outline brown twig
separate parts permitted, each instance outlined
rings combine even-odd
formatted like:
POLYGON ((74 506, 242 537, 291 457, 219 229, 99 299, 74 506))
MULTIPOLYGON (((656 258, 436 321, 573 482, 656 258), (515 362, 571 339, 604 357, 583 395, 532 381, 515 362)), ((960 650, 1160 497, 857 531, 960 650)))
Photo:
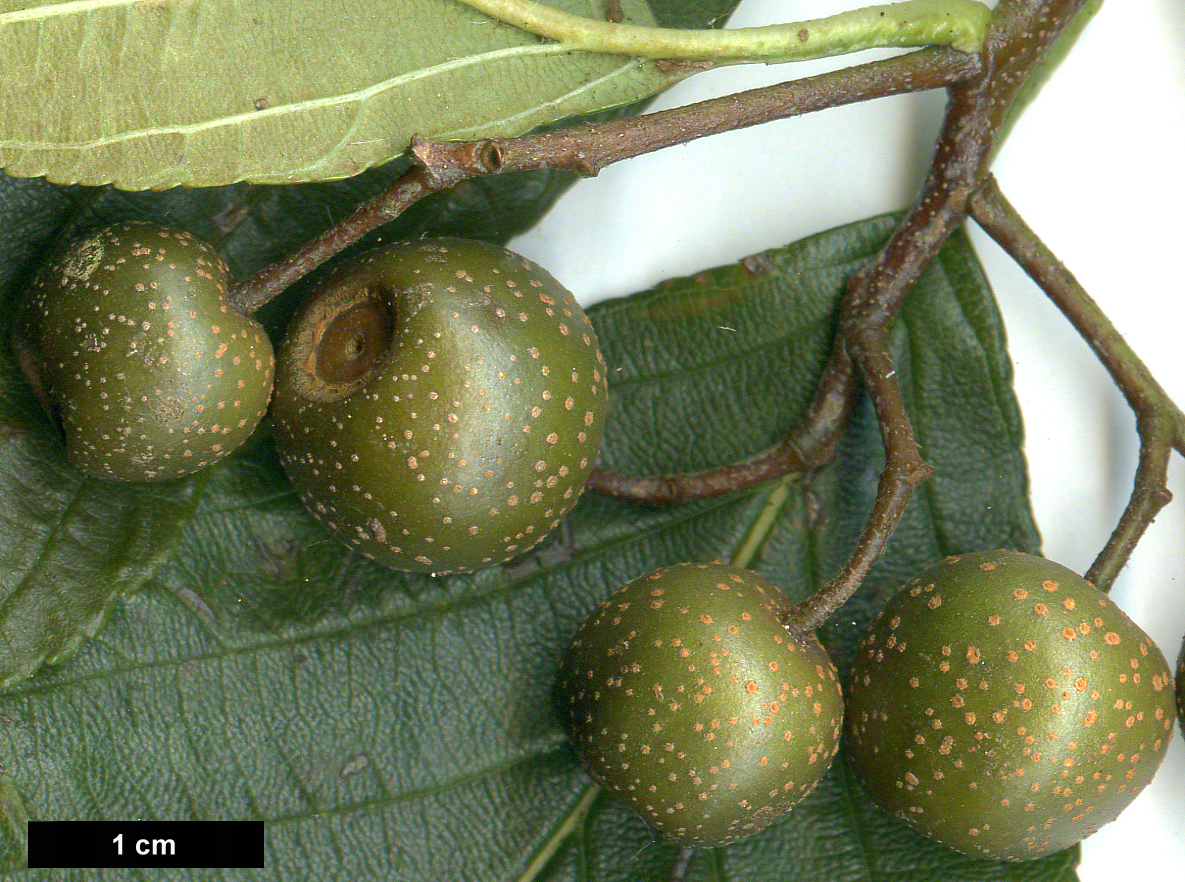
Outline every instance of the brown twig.
POLYGON ((231 289, 230 300, 235 309, 244 314, 252 313, 314 269, 373 230, 394 219, 420 199, 475 176, 534 169, 568 169, 589 177, 609 164, 710 135, 806 113, 885 96, 946 86, 972 76, 978 69, 977 57, 943 47, 935 47, 884 60, 615 122, 564 128, 513 138, 448 143, 416 138, 409 152, 415 165, 382 193, 361 206, 349 218, 291 255, 231 289))
POLYGON ((791 610, 786 617, 787 627, 800 632, 813 632, 834 613, 859 586, 883 551, 914 490, 933 473, 933 468, 922 458, 896 377, 896 371, 887 349, 887 322, 849 329, 844 336, 845 346, 859 367, 877 414, 886 455, 886 462, 879 479, 876 499, 863 531, 842 570, 821 589, 791 610))
POLYGON ((1161 509, 1172 501, 1172 494, 1167 487, 1168 466, 1175 435, 1179 436, 1181 426, 1162 414, 1137 418, 1137 430, 1140 441, 1139 457, 1132 492, 1125 510, 1103 549, 1085 574, 1085 578, 1103 591, 1109 591, 1118 575, 1126 565, 1134 549, 1161 509))
MULTIPOLYGON (((824 379, 808 412, 781 446, 748 462, 692 474, 636 478, 598 470, 589 489, 624 498, 654 503, 689 499, 737 490, 789 471, 826 462, 840 426, 815 421, 846 418, 847 406, 837 406, 837 388, 850 388, 854 363, 848 350, 849 341, 887 327, 909 290, 952 232, 966 221, 968 200, 986 177, 995 136, 1026 79, 1086 0, 1003 0, 992 18, 977 74, 952 82, 946 118, 926 180, 918 198, 873 262, 853 276, 843 308, 844 322, 824 379), (820 441, 814 446, 798 443, 799 433, 820 441)), ((877 509, 839 583, 826 589, 833 598, 825 606, 836 607, 845 593, 850 594, 880 552, 902 512, 909 494, 894 480, 892 497, 900 503, 877 509)), ((862 347, 872 359, 875 346, 862 347)), ((870 369, 859 366, 867 380, 870 369)))
POLYGON ((466 168, 477 174, 561 167, 592 177, 609 164, 713 135, 826 109, 892 95, 943 87, 968 79, 980 69, 976 56, 941 47, 932 47, 906 55, 698 102, 687 106, 608 123, 566 127, 515 138, 488 141, 489 149, 481 154, 466 153, 465 143, 422 142, 412 150, 418 160, 430 168, 466 168))
POLYGON ((293 284, 376 228, 393 220, 421 198, 460 182, 470 175, 457 172, 450 174, 435 173, 420 167, 413 167, 382 193, 363 204, 342 222, 306 243, 297 251, 232 288, 229 294, 230 305, 241 314, 252 314, 293 284))
POLYGON ((831 460, 855 398, 856 378, 850 359, 843 353, 829 364, 807 411, 788 434, 775 448, 750 459, 698 472, 652 476, 625 475, 596 466, 585 485, 590 491, 640 504, 661 505, 720 495, 753 486, 784 475, 818 467, 831 460))
POLYGON ((1136 414, 1140 448, 1139 462, 1130 501, 1112 536, 1085 576, 1103 590, 1108 590, 1148 526, 1171 497, 1167 487, 1168 461, 1174 448, 1185 456, 1185 416, 1075 277, 1034 233, 1004 196, 994 178, 989 176, 970 202, 971 216, 1026 272, 1060 310, 1090 346, 1136 414))
POLYGON ((845 347, 869 388, 879 415, 886 459, 874 508, 853 551, 838 574, 794 610, 787 624, 797 630, 815 630, 852 595, 886 546, 916 486, 928 476, 929 468, 919 454, 907 412, 899 404, 900 394, 885 343, 887 328, 909 291, 953 231, 967 220, 970 199, 987 180, 995 139, 1022 87, 1058 36, 1088 0, 1001 0, 987 29, 980 75, 950 87, 946 117, 923 189, 903 219, 871 264, 853 274, 842 310, 838 347, 845 347))

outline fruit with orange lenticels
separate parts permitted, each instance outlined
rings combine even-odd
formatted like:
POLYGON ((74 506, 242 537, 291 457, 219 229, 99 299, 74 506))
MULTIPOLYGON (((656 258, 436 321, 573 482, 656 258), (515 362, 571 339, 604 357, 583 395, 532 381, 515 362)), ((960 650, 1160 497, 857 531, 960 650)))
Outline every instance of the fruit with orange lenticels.
POLYGON ((36 273, 14 319, 13 344, 21 368, 46 412, 60 429, 69 461, 91 476, 128 481, 157 481, 185 476, 223 458, 247 441, 265 413, 271 392, 274 363, 272 346, 259 323, 234 311, 227 300, 228 270, 214 250, 189 234, 146 223, 123 222, 95 230, 54 251, 36 273))
POLYGON ((1040 557, 1008 551, 987 551, 952 557, 925 570, 890 600, 861 639, 847 686, 846 747, 856 776, 877 805, 930 837, 965 854, 1000 860, 1032 860, 1077 843, 1120 814, 1152 779, 1166 753, 1174 728, 1174 685, 1169 665, 1155 643, 1100 590, 1072 571, 1040 557))
POLYGON ((439 239, 385 245, 343 266, 322 283, 290 324, 280 349, 273 412, 276 443, 283 466, 309 512, 346 544, 397 570, 441 573, 469 571, 502 563, 537 545, 577 501, 599 451, 607 405, 606 373, 595 333, 573 295, 538 265, 502 247, 471 240, 439 239))
POLYGON ((1176 677, 1176 696, 1178 717, 1182 727, 1183 734, 1185 734, 1185 642, 1184 640, 1177 660, 1176 677))
POLYGON ((580 761, 595 780, 627 804, 668 840, 687 846, 709 848, 727 845, 764 829, 802 800, 825 774, 838 747, 843 710, 838 673, 813 632, 798 633, 785 623, 792 605, 777 587, 752 572, 731 565, 688 563, 657 570, 622 587, 595 610, 575 634, 557 679, 556 696, 561 722, 580 761))

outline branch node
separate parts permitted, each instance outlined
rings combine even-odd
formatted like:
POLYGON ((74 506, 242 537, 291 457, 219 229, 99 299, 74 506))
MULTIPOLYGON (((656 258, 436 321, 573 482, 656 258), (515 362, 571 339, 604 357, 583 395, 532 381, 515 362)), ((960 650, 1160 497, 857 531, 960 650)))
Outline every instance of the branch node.
POLYGON ((480 166, 483 174, 495 174, 502 170, 503 164, 503 152, 501 146, 495 141, 491 139, 483 139, 474 143, 473 150, 475 164, 480 166))
POLYGON ((572 171, 582 177, 588 178, 597 176, 601 168, 601 166, 595 164, 583 155, 577 155, 570 161, 569 166, 572 171))

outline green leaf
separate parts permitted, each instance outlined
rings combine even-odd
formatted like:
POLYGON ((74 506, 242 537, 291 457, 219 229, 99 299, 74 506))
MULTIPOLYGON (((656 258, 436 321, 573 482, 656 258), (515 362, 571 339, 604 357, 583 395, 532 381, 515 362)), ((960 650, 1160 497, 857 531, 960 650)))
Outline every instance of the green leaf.
MULTIPOLYGON (((111 189, 55 186, 40 178, 15 178, 0 172, 0 216, 6 235, 0 238, 0 292, 10 292, 31 270, 32 264, 55 236, 69 237, 97 225, 134 218, 184 229, 217 246, 236 279, 247 278, 343 219, 361 203, 390 185, 409 165, 403 157, 346 179, 279 186, 238 184, 199 188, 178 188, 163 192, 130 192, 111 189)), ((531 227, 578 177, 566 171, 544 170, 478 178, 422 201, 378 232, 383 236, 407 239, 451 235, 502 243, 531 227)), ((648 0, 658 23, 670 27, 722 27, 738 0, 648 0)), ((595 122, 637 113, 647 105, 645 101, 571 119, 564 123, 595 122)), ((280 307, 271 325, 279 330, 286 312, 280 307)))
MULTIPOLYGON (((659 882, 674 852, 610 798, 598 795, 584 818, 569 815, 590 793, 552 713, 551 683, 566 642, 586 614, 616 586, 661 564, 729 557, 747 537, 760 540, 753 567, 797 598, 805 597, 841 566, 871 507, 883 454, 871 406, 860 402, 832 465, 730 496, 652 510, 587 495, 569 518, 567 532, 515 566, 438 579, 394 573, 350 555, 306 516, 266 447, 215 472, 174 558, 143 591, 117 604, 108 628, 69 660, 0 695, 0 768, 8 777, 7 799, 32 818, 263 819, 271 878, 347 877, 365 880, 516 880, 550 846, 559 846, 536 878, 588 882, 659 882)), ((608 465, 635 470, 690 469, 757 452, 785 431, 809 398, 828 348, 846 275, 882 245, 896 218, 874 218, 591 310, 609 362, 614 408, 605 455, 608 465)), ((911 293, 891 334, 892 351, 924 453, 937 472, 918 494, 866 585, 820 634, 841 665, 883 599, 910 575, 945 554, 992 545, 1035 551, 1038 541, 1026 500, 1027 481, 999 316, 967 238, 959 232, 911 293)), ((691 879, 1072 882, 1077 849, 1026 865, 971 861, 925 841, 869 804, 840 762, 792 814, 751 840, 697 858, 691 879)), ((255 878, 255 873, 193 871, 173 879, 255 878)), ((114 872, 87 871, 85 878, 123 878, 114 872)))
POLYGON ((180 524, 192 515, 199 479, 162 483, 149 489, 90 479, 66 463, 60 444, 51 436, 47 420, 35 410, 28 391, 18 380, 7 349, 0 361, 0 685, 9 686, 29 676, 44 663, 60 662, 101 629, 117 596, 139 588, 166 561, 180 524))
MULTIPOLYGON (((0 173, 0 217, 7 235, 0 239, 0 291, 8 291, 30 271, 30 265, 54 236, 69 237, 97 225, 134 218, 187 230, 217 247, 237 280, 246 278, 342 220, 362 202, 386 188, 409 167, 404 157, 396 160, 345 179, 284 185, 244 184, 197 188, 177 188, 163 192, 130 192, 101 187, 92 188, 56 186, 41 178, 17 178, 0 173)), ((423 200, 375 235, 406 239, 428 236, 459 236, 501 243, 530 228, 578 177, 567 171, 543 170, 478 178, 423 200)), ((648 0, 656 21, 666 27, 722 27, 739 0, 648 0)), ((600 121, 639 113, 648 101, 643 101, 565 120, 564 124, 600 121)), ((287 312, 280 304, 270 325, 278 331, 287 312)), ((373 236, 359 246, 367 247, 373 236)))
MULTIPOLYGON (((48 526, 24 511, 36 497, 28 488, 41 488, 44 519, 61 518, 65 536, 81 528, 67 518, 71 499, 79 517, 91 511, 90 540, 72 548, 75 572, 91 571, 87 578, 63 579, 57 587, 61 594, 37 614, 54 618, 60 628, 32 622, 13 631, 11 655, 0 659, 0 677, 24 677, 37 666, 39 658, 60 658, 102 625, 111 599, 117 591, 131 590, 168 558, 175 534, 190 516, 202 482, 146 490, 90 481, 71 491, 70 481, 82 478, 62 461, 45 419, 30 405, 24 385, 8 356, 5 332, 0 420, 17 443, 3 443, 9 468, 0 478, 0 511, 10 518, 0 540, 13 553, 45 543, 48 553, 62 554, 66 546, 43 535, 48 526), (139 564, 116 580, 103 583, 121 553, 139 564), (41 650, 35 647, 38 626, 56 634, 41 650), (119 539, 134 537, 121 551, 106 540, 109 530, 119 539)), ((60 187, 39 179, 18 179, 0 174, 0 219, 7 234, 0 241, 0 302, 18 298, 41 253, 54 241, 100 224, 133 218, 183 228, 218 244, 240 277, 256 271, 347 214, 356 203, 383 188, 402 171, 400 162, 343 181, 282 187, 237 185, 161 192, 128 192, 105 188, 60 187)), ((502 241, 533 223, 574 178, 559 171, 498 176, 468 184, 427 200, 381 231, 387 236, 458 235, 502 241)), ((23 606, 0 607, 13 616, 32 614, 29 603, 46 601, 45 582, 34 592, 32 563, 13 563, 0 590, 18 592, 23 606)), ((278 333, 290 308, 307 284, 268 311, 270 327, 278 333)), ((692 23, 708 24, 708 17, 731 8, 731 2, 715 0, 692 23)), ((63 562, 49 554, 41 579, 61 578, 63 562)))
POLYGON ((27 852, 27 826, 29 818, 16 787, 5 776, 0 776, 0 866, 6 867, 19 866, 24 863, 27 852))
MULTIPOLYGON (((441 138, 511 136, 555 120, 629 103, 654 93, 680 77, 654 63, 627 58, 568 52, 449 0, 255 0, 234 3, 156 2, 149 0, 92 3, 41 0, 0 9, 0 80, 6 85, 0 104, 0 166, 17 176, 43 176, 58 183, 113 184, 129 189, 199 186, 244 181, 286 183, 349 177, 401 154, 415 134, 441 138)), ((623 5, 631 20, 649 25, 654 19, 643 0, 625 0, 623 5)), ((552 0, 558 8, 588 13, 587 0, 552 0)))

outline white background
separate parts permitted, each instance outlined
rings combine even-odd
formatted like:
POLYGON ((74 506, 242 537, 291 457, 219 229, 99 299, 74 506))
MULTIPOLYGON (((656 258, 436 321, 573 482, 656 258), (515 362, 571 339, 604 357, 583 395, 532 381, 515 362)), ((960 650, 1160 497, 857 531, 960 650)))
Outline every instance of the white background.
MULTIPOLYGON (((994 166, 1004 192, 1101 305, 1177 402, 1185 404, 1185 283, 1181 274, 1185 196, 1185 4, 1180 0, 1110 0, 1011 135, 994 166)), ((906 206, 919 186, 940 121, 944 94, 928 93, 837 109, 703 140, 611 167, 570 190, 539 227, 510 244, 573 288, 584 305, 642 290, 665 278, 720 265, 837 225, 906 206)), ((1117 520, 1129 493, 1137 449, 1132 414, 1084 344, 1023 274, 977 229, 971 228, 1004 313, 1025 422, 1034 507, 1048 556, 1082 573, 1088 567, 1117 520)), ((1102 882, 1135 872, 1179 879, 1185 866, 1185 746, 1179 732, 1157 779, 1119 819, 1086 841, 1080 875, 1082 882, 1102 882)), ((1173 663, 1185 631, 1185 464, 1174 456, 1170 483, 1177 497, 1149 530, 1111 596, 1155 639, 1173 663)), ((656 110, 877 57, 865 55, 787 66, 750 65, 702 73, 664 94, 656 110)), ((735 27, 814 18, 860 4, 855 0, 744 0, 729 25, 735 27)))

